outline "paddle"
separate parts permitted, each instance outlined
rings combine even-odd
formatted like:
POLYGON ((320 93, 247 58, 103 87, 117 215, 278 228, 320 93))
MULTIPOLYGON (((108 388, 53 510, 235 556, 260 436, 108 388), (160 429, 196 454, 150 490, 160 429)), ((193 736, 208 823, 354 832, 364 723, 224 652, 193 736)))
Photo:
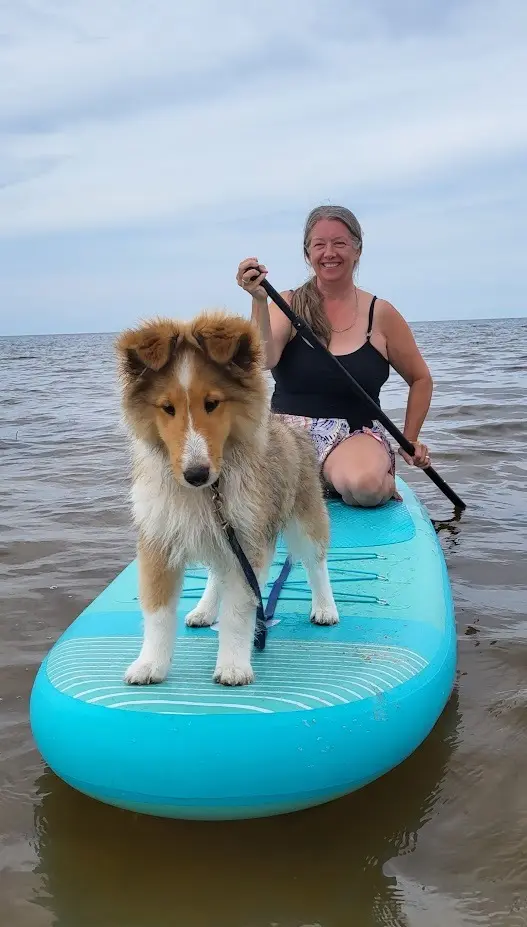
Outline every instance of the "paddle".
MULTIPOLYGON (((308 345, 313 349, 317 350, 339 369, 357 395, 369 406, 376 420, 382 423, 386 429, 399 444, 406 453, 413 457, 416 448, 391 421, 377 404, 340 362, 337 357, 328 350, 304 321, 294 313, 290 306, 280 294, 265 278, 260 284, 275 303, 289 319, 294 327, 308 345)), ((466 505, 456 493, 439 475, 433 467, 429 465, 423 471, 454 505, 457 509, 464 510, 466 505)), ((258 268, 247 268, 256 270, 258 268)))

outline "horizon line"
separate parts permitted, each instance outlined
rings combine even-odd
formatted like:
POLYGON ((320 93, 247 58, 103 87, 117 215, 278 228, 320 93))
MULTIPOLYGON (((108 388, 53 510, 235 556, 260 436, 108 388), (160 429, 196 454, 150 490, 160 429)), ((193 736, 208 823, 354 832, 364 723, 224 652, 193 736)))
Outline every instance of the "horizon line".
MULTIPOLYGON (((527 313, 522 315, 502 316, 488 316, 477 318, 468 317, 458 318, 452 317, 437 319, 405 319, 409 325, 432 324, 439 324, 452 322, 465 323, 489 323, 498 321, 503 322, 510 321, 527 320, 527 313)), ((102 330, 82 331, 66 331, 34 332, 0 333, 0 338, 4 339, 9 338, 34 337, 69 336, 84 336, 104 334, 107 335, 118 335, 122 329, 111 330, 101 329, 102 330)))

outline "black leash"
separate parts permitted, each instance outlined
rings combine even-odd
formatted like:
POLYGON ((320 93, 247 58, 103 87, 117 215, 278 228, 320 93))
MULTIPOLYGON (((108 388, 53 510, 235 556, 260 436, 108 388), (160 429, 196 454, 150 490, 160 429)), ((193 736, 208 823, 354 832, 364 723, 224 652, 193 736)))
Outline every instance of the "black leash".
POLYGON ((260 587, 256 575, 237 538, 233 527, 226 519, 224 514, 222 500, 217 481, 211 487, 213 502, 220 521, 221 527, 225 533, 232 549, 240 564, 246 579, 257 599, 256 620, 254 638, 254 648, 262 651, 265 647, 267 631, 266 620, 260 587))
MULTIPOLYGON (((415 452, 414 446, 391 421, 377 404, 341 363, 322 343, 307 324, 294 312, 286 301, 274 287, 264 278, 260 284, 269 296, 288 318, 298 333, 310 347, 317 350, 338 368, 356 394, 367 404, 377 420, 379 420, 407 454, 413 456, 415 452)), ((458 510, 464 510, 467 506, 456 493, 440 476, 432 466, 423 468, 424 472, 454 505, 458 510)), ((255 266, 247 270, 259 270, 255 266)))
POLYGON ((290 556, 288 556, 282 566, 281 571, 274 583, 269 594, 265 610, 265 617, 267 621, 271 620, 274 616, 277 603, 284 584, 286 581, 292 569, 292 561, 290 556))

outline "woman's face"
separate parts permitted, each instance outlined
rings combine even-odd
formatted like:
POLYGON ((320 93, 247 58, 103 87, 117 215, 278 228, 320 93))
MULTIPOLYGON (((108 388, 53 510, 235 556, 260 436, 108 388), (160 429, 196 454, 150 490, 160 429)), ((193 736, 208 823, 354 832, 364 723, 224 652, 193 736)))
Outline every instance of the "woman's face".
POLYGON ((346 226, 337 219, 320 219, 313 228, 308 246, 308 259, 318 279, 322 282, 334 282, 352 278, 354 267, 359 255, 355 242, 346 226))

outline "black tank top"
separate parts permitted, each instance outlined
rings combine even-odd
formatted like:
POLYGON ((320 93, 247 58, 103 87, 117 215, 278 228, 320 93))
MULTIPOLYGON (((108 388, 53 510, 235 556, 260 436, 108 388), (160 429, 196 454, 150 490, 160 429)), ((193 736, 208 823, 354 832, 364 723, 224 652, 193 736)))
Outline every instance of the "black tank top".
MULTIPOLYGON (((271 407, 274 412, 318 418, 341 418, 346 420, 352 430, 372 426, 372 414, 366 404, 355 394, 351 385, 347 386, 342 374, 306 343, 297 333, 286 345, 277 364, 271 371, 276 386, 271 399, 271 407)), ((368 327, 365 343, 351 354, 337 355, 340 362, 379 406, 380 389, 389 377, 390 363, 370 342, 376 297, 374 296, 370 305, 368 327)))

